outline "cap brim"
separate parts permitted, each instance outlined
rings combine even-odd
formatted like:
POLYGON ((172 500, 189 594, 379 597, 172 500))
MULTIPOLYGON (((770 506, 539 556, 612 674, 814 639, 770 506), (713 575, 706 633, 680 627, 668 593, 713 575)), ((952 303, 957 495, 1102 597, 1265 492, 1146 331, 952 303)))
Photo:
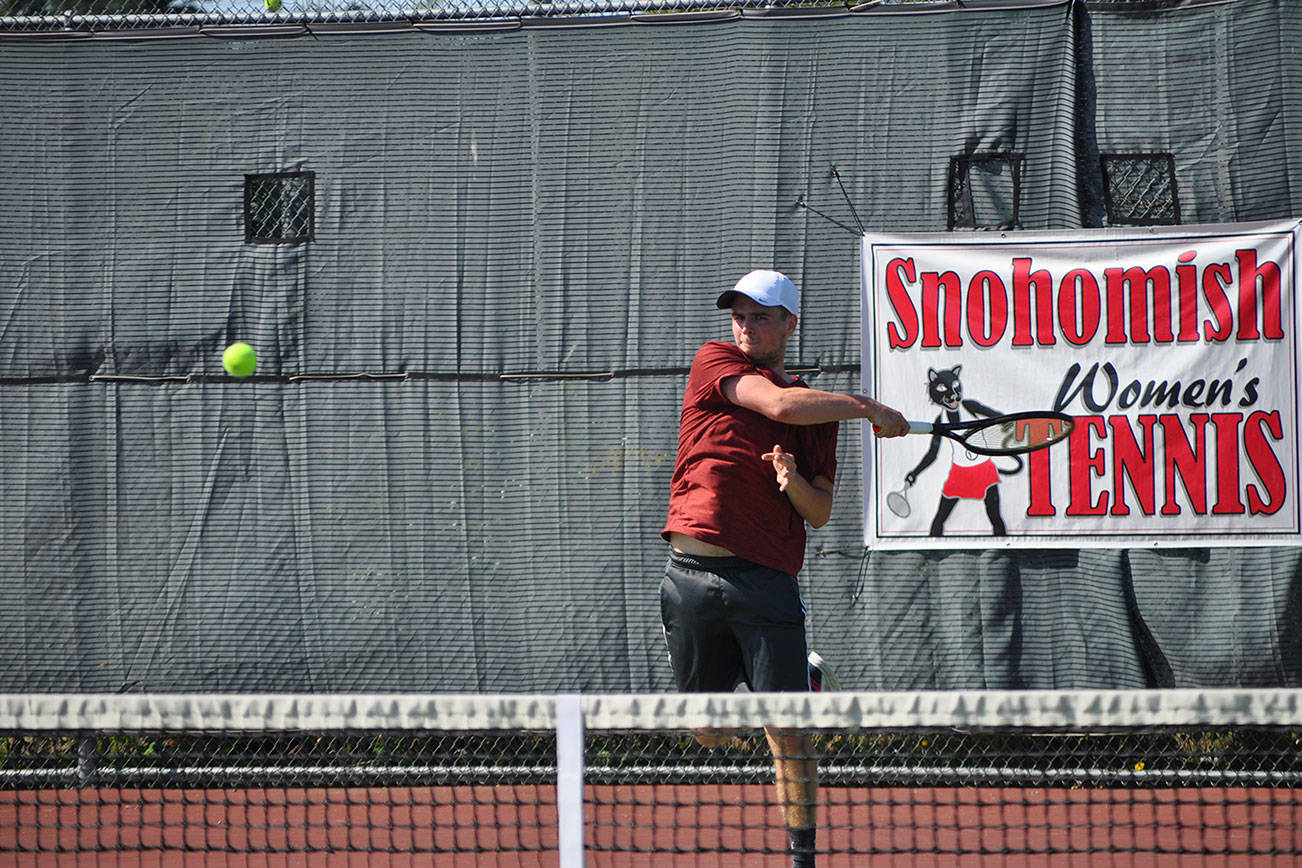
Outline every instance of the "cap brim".
POLYGON ((716 302, 716 307, 720 309, 730 309, 736 297, 739 293, 735 290, 728 290, 720 294, 716 302))

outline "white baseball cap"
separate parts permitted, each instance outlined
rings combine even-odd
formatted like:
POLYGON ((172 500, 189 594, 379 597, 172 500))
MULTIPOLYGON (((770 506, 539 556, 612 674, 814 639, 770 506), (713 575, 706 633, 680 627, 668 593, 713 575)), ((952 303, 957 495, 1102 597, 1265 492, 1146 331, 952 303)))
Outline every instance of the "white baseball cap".
POLYGON ((782 307, 793 314, 799 314, 799 290, 791 280, 779 272, 771 270, 754 270, 742 277, 732 290, 725 291, 717 298, 717 307, 721 309, 731 308, 736 294, 740 293, 765 306, 774 307, 782 307))

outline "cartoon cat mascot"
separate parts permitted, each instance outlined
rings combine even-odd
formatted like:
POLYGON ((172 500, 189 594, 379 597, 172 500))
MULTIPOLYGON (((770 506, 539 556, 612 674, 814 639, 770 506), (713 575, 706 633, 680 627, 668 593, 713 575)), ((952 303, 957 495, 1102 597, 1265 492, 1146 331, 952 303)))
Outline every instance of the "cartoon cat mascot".
MULTIPOLYGON (((1000 512, 999 482, 1000 470, 989 456, 977 455, 966 450, 961 443, 933 434, 928 450, 919 463, 905 477, 906 484, 912 487, 920 473, 937 459, 943 441, 952 447, 951 467, 943 487, 939 504, 930 526, 930 536, 937 537, 943 535, 945 523, 960 499, 982 500, 994 536, 1006 536, 1006 528, 1000 512)), ((1001 415, 997 411, 975 400, 963 398, 963 387, 960 379, 961 365, 945 370, 929 369, 927 391, 931 401, 942 408, 933 422, 951 424, 977 417, 991 417, 1001 415)), ((1017 466, 1003 471, 1009 473, 1020 471, 1022 464, 1019 458, 1017 466)))

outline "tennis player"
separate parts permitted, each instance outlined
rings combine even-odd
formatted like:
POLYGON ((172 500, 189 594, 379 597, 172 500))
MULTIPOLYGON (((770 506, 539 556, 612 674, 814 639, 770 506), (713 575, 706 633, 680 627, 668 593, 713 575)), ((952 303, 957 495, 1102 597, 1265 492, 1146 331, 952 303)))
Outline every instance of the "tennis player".
MULTIPOLYGON (((731 309, 733 342, 707 342, 694 357, 683 402, 676 466, 672 477, 668 518, 662 534, 672 547, 660 591, 663 624, 676 681, 683 691, 731 691, 741 682, 753 691, 809 691, 810 687, 803 605, 796 577, 803 563, 806 541, 805 523, 819 528, 831 518, 839 420, 867 418, 883 437, 908 434, 908 423, 899 412, 865 396, 815 390, 785 370, 786 347, 797 326, 800 293, 792 281, 775 270, 752 271, 716 299, 718 309, 731 309)), ((818 763, 807 734, 787 731, 766 732, 775 761, 778 796, 790 836, 794 868, 814 866, 818 763)), ((700 740, 709 745, 714 737, 702 733, 700 740)))

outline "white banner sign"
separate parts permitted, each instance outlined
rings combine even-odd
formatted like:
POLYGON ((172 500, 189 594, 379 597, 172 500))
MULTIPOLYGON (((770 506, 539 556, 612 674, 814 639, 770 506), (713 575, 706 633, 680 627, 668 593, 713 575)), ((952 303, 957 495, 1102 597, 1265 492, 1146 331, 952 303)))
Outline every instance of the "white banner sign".
POLYGON ((949 439, 923 434, 878 441, 865 425, 865 542, 875 548, 1295 545, 1302 543, 1299 504, 1298 220, 1284 223, 1095 230, 865 237, 862 250, 864 390, 916 421, 953 422, 1024 411, 1059 410, 1076 418, 1070 438, 1025 456, 977 457, 949 439))

